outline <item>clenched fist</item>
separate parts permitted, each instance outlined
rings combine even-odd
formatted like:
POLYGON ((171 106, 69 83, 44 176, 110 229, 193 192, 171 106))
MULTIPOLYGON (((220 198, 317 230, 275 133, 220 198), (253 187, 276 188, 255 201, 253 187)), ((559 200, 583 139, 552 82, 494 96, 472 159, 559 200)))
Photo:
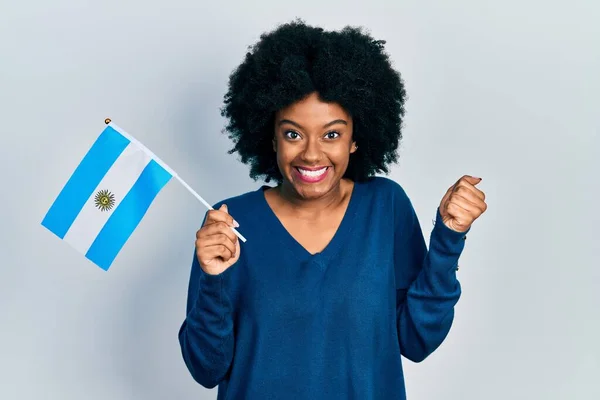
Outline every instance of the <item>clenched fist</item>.
POLYGON ((240 253, 240 245, 237 236, 231 228, 239 226, 228 213, 227 205, 223 204, 218 210, 212 210, 208 211, 204 226, 196 233, 196 254, 201 268, 207 273, 213 275, 220 274, 231 266, 239 259, 240 253))
POLYGON ((461 178, 452 186, 448 190, 441 201, 439 208, 443 223, 449 228, 458 232, 464 232, 468 230, 473 222, 488 208, 485 202, 485 194, 474 186, 481 182, 481 178, 477 178, 466 175, 461 178))

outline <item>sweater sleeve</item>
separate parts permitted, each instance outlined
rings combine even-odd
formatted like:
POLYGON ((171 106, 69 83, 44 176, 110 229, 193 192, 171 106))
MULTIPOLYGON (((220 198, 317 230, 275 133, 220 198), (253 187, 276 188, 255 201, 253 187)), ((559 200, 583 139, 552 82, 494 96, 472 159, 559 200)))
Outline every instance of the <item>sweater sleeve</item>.
POLYGON ((459 257, 463 249, 467 232, 457 232, 450 229, 443 223, 438 208, 428 251, 416 213, 409 200, 405 197, 401 216, 396 222, 395 247, 395 258, 397 298, 397 325, 401 354, 413 362, 421 362, 440 346, 450 330, 454 316, 454 308, 461 294, 461 287, 456 275, 459 257))
POLYGON ((228 295, 230 287, 230 275, 226 271, 218 275, 211 275, 204 272, 200 266, 196 256, 194 254, 188 292, 186 317, 179 331, 179 341, 183 358, 187 367, 195 381, 207 388, 213 388, 221 382, 228 372, 233 356, 233 310, 231 301, 228 295))

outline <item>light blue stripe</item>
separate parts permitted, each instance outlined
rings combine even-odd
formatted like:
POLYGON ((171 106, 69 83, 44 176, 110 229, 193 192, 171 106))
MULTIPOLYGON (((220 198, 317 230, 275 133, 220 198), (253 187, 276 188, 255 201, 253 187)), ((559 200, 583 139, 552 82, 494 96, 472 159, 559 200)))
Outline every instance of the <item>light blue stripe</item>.
POLYGON ((128 144, 129 140, 108 125, 103 131, 82 160, 50 208, 41 224, 62 239, 66 234, 82 208, 99 183, 128 144))
POLYGON ((142 219, 156 196, 173 176, 152 159, 131 189, 110 217, 86 253, 87 258, 104 270, 108 270, 113 261, 142 219))

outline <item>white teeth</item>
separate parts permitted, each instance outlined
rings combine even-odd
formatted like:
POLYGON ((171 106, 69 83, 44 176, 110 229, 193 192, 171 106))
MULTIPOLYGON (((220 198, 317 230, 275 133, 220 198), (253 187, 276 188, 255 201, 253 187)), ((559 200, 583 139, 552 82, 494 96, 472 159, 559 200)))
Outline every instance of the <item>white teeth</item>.
POLYGON ((312 177, 317 177, 321 175, 326 171, 327 167, 324 167, 324 168, 317 170, 313 171, 305 170, 301 168, 298 168, 298 169, 303 176, 312 177))

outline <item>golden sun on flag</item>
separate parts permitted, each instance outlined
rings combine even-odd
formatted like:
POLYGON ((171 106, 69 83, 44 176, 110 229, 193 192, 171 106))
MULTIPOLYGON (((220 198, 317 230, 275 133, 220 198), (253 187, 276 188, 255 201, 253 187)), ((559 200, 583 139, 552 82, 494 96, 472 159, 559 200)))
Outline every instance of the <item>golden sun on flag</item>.
POLYGON ((115 199, 114 194, 107 190, 101 190, 95 195, 94 202, 96 207, 102 211, 106 211, 111 210, 115 203, 115 199))

